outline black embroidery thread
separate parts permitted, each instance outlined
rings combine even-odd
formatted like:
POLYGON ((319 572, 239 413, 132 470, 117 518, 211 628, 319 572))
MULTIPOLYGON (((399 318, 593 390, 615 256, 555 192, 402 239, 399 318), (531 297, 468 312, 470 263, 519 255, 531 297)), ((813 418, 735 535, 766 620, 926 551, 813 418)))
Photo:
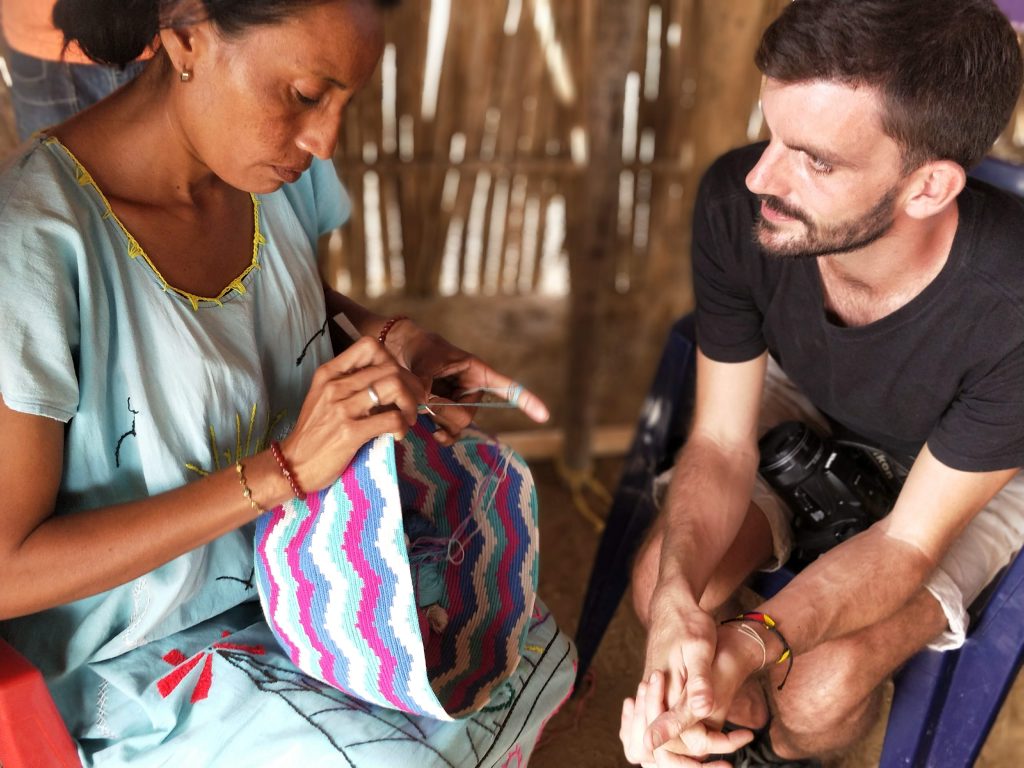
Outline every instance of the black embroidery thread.
POLYGON ((122 435, 117 442, 115 449, 115 459, 116 467, 120 468, 120 450, 123 442, 127 437, 132 436, 137 437, 136 426, 136 417, 140 412, 132 409, 130 396, 127 401, 128 409, 133 415, 132 424, 131 429, 122 435))
POLYGON ((302 363, 310 347, 318 337, 323 337, 327 330, 329 319, 326 318, 321 328, 315 333, 313 335, 306 344, 300 355, 296 360, 296 367, 299 367, 302 363))
MULTIPOLYGON (((438 762, 434 765, 457 767, 426 740, 426 735, 418 723, 405 712, 400 715, 412 728, 408 729, 376 714, 373 707, 367 703, 350 697, 327 685, 307 677, 297 670, 265 663, 249 654, 226 649, 217 649, 216 653, 249 678, 258 690, 280 697, 292 711, 326 739, 351 768, 358 768, 361 761, 349 751, 362 746, 390 741, 410 741, 433 753, 438 762), (359 713, 392 729, 392 734, 341 744, 329 731, 330 726, 317 722, 335 712, 359 713), (307 695, 328 703, 327 707, 312 707, 307 695)), ((513 689, 518 688, 512 707, 501 714, 481 712, 467 720, 487 735, 484 740, 488 742, 485 757, 494 751, 497 739, 504 731, 511 715, 534 672, 528 675, 516 674, 513 679, 518 685, 509 686, 513 689)), ((480 745, 468 729, 466 733, 477 767, 481 766, 480 745)), ((553 638, 542 655, 547 655, 555 639, 553 638)), ((567 646, 563 657, 569 652, 567 646)))
POLYGON ((246 590, 250 590, 254 588, 255 565, 246 579, 237 578, 239 577, 225 576, 217 577, 216 580, 230 580, 237 581, 245 586, 246 590))

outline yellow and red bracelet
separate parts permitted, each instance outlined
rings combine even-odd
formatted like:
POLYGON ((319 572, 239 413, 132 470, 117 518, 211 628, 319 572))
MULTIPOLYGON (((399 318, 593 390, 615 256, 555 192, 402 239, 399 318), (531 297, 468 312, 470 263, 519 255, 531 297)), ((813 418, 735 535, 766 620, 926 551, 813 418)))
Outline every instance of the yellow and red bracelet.
POLYGON ((758 624, 773 633, 780 641, 783 647, 783 651, 774 664, 779 664, 788 661, 788 665, 784 677, 776 689, 781 690, 785 684, 792 669, 793 661, 792 649, 785 637, 779 629, 776 621, 766 613, 753 611, 742 613, 736 617, 722 621, 722 625, 738 622, 746 622, 758 624))

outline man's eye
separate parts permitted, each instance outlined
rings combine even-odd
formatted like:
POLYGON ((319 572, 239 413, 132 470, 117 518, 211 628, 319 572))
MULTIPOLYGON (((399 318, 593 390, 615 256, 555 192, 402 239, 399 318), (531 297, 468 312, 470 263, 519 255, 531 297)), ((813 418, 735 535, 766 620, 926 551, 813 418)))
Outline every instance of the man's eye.
POLYGON ((833 170, 833 166, 828 162, 812 155, 807 155, 810 166, 813 172, 824 175, 829 173, 833 170))
POLYGON ((314 105, 319 103, 319 97, 314 97, 308 96, 296 89, 294 89, 295 96, 297 100, 302 104, 307 105, 314 105))

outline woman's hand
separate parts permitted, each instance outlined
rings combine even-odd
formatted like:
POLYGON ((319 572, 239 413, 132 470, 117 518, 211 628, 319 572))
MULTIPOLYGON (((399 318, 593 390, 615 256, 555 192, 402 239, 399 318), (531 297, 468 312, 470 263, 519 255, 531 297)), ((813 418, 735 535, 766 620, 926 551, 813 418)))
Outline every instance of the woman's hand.
POLYGON ((536 394, 522 388, 511 379, 499 373, 475 356, 451 344, 439 335, 425 331, 408 318, 403 318, 390 329, 386 338, 386 346, 396 359, 416 376, 430 397, 422 401, 430 407, 435 421, 442 429, 434 434, 440 442, 450 445, 469 424, 474 414, 474 408, 444 406, 446 402, 478 403, 482 396, 481 388, 519 392, 514 404, 535 422, 545 422, 549 417, 548 409, 536 394))
POLYGON ((400 440, 417 418, 417 404, 423 401, 425 393, 419 380, 401 365, 373 338, 363 338, 316 371, 293 432, 282 442, 282 449, 290 464, 300 485, 307 491, 319 490, 334 481, 347 466, 361 446, 378 435, 390 433, 400 440))

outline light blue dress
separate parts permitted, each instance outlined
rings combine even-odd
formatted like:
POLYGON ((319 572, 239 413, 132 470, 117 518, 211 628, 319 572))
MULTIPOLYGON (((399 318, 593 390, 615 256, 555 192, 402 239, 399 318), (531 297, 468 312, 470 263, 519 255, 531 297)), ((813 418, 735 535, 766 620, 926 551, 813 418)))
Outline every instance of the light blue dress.
MULTIPOLYGON (((86 169, 55 138, 33 140, 0 177, 0 390, 9 408, 67 422, 64 471, 57 502, 58 515, 109 505, 171 490, 262 450, 291 430, 315 369, 333 356, 315 254, 318 237, 347 219, 349 202, 330 163, 318 162, 297 182, 268 195, 253 196, 253 255, 250 267, 216 298, 191 295, 169 286, 113 212, 86 169)), ((0 623, 0 633, 41 669, 86 765, 278 766, 517 765, 526 762, 543 725, 568 693, 573 675, 572 647, 540 603, 521 666, 488 710, 457 724, 422 721, 362 704, 300 674, 278 648, 260 613, 253 582, 252 525, 246 526, 109 592, 26 617, 0 623)))

